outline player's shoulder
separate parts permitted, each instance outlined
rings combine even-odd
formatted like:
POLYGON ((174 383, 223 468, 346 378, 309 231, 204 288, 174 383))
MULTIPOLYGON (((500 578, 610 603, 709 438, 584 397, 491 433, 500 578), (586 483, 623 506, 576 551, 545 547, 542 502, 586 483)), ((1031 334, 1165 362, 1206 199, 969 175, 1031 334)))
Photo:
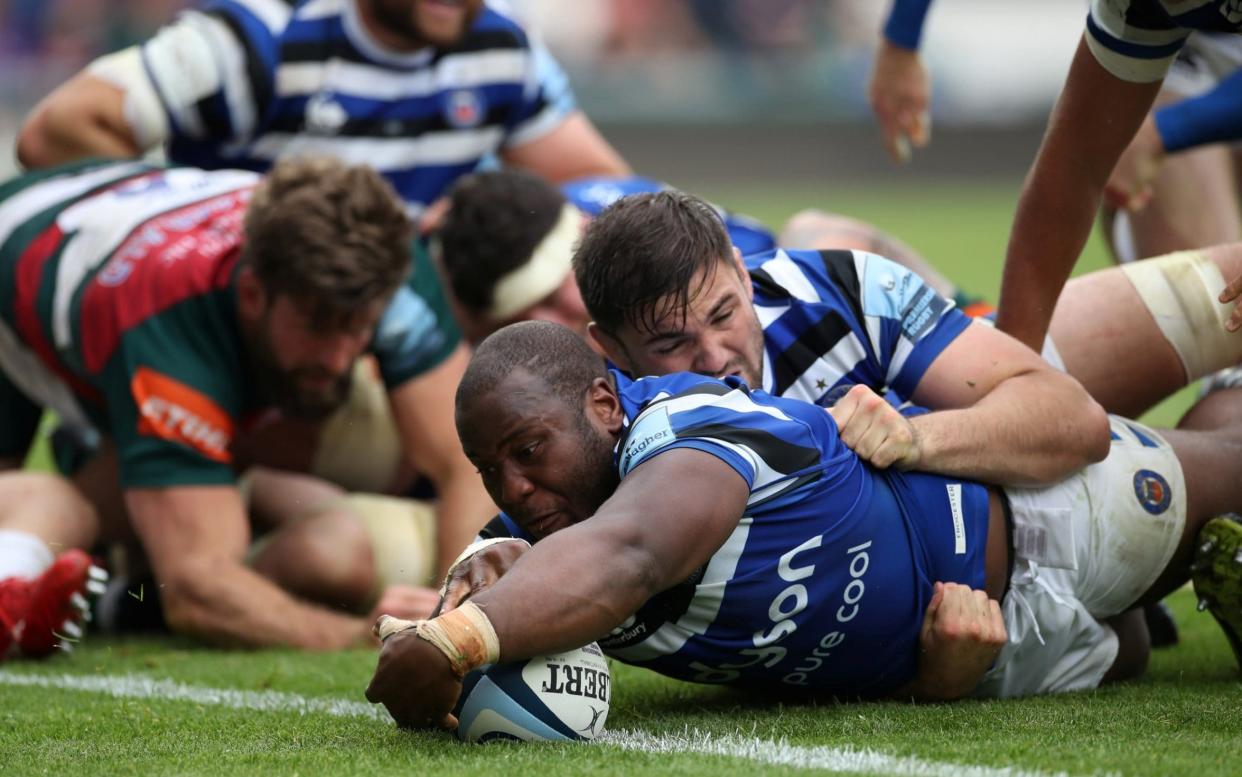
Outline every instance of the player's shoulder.
POLYGON ((635 194, 660 192, 667 188, 666 184, 644 176, 632 175, 628 176, 592 176, 571 180, 561 185, 561 191, 568 201, 589 215, 594 216, 621 198, 635 194))

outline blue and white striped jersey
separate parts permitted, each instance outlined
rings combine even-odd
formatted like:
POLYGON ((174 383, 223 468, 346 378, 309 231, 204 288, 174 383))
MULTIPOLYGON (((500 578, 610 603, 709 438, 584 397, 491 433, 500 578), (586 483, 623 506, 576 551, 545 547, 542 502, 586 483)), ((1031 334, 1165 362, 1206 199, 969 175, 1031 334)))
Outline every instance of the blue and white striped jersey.
POLYGON ((375 40, 361 23, 355 0, 209 0, 198 10, 188 11, 141 47, 143 62, 170 120, 169 154, 175 161, 200 167, 266 170, 276 158, 300 154, 326 154, 353 164, 370 164, 390 180, 416 216, 459 176, 474 169, 483 157, 506 147, 524 144, 557 127, 575 106, 565 73, 542 45, 532 40, 517 22, 492 8, 484 8, 459 46, 397 53, 375 40))
POLYGON ((885 258, 862 251, 777 251, 744 257, 754 287, 754 306, 764 333, 763 390, 769 394, 831 406, 855 384, 865 384, 880 393, 890 391, 908 401, 930 364, 971 323, 969 318, 925 284, 917 274, 885 258))
POLYGON ((1234 0, 1092 0, 1087 23, 1086 40, 1097 61, 1111 73, 1121 79, 1134 82, 1153 82, 1163 78, 1192 31, 1239 33, 1242 29, 1242 3, 1234 0))
MULTIPOLYGON (((919 632, 935 581, 954 581, 982 588, 988 523, 988 495, 983 485, 931 475, 874 471, 841 443, 829 415, 817 406, 750 391, 737 379, 722 381, 685 373, 631 381, 614 371, 627 425, 616 451, 615 464, 622 479, 670 449, 691 448, 720 458, 746 480, 751 493, 744 513, 723 546, 686 581, 654 597, 600 643, 609 656, 688 681, 796 687, 849 696, 883 695, 914 678, 919 632)), ((511 520, 505 533, 521 535, 511 520)))
MULTIPOLYGON (((669 189, 669 185, 653 179, 640 176, 618 177, 593 176, 574 180, 561 185, 561 190, 566 199, 587 215, 594 217, 620 198, 635 194, 660 192, 669 189)), ((776 247, 776 236, 758 220, 728 211, 716 205, 711 205, 727 227, 732 244, 744 255, 772 250, 776 247)))

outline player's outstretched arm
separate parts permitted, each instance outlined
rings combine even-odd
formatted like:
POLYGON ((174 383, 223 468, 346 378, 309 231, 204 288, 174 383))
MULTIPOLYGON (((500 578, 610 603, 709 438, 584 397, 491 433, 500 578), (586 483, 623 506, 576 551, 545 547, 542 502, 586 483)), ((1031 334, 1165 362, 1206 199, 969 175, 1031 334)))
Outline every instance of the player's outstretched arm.
POLYGON ((1160 82, 1134 83, 1117 78, 1098 63, 1084 40, 1080 42, 1062 93, 1052 113, 1048 129, 1021 194, 1007 250, 997 321, 999 327, 1036 350, 1040 349, 1057 299, 1089 235, 1105 184, 1120 155, 1134 135, 1156 96, 1160 82))
MULTIPOLYGON (((591 519, 546 537, 525 553, 503 577, 461 609, 430 622, 451 620, 450 630, 460 634, 464 611, 476 606, 484 614, 499 645, 493 647, 501 660, 512 661, 579 647, 608 633, 655 594, 687 578, 721 546, 740 520, 750 491, 746 481, 719 458, 692 449, 672 449, 636 467, 591 519)), ((439 649, 409 630, 386 639, 375 675, 367 690, 367 699, 386 706, 400 726, 452 726, 448 712, 456 697, 456 680, 470 668, 467 661, 454 668, 439 649)))
POLYGON ((44 168, 88 157, 127 158, 137 156, 144 151, 137 142, 124 114, 125 94, 121 88, 85 70, 76 75, 42 100, 28 116, 17 137, 16 155, 21 164, 29 169, 44 168))
POLYGON ((233 486, 181 486, 165 488, 129 488, 125 493, 126 506, 161 586, 160 593, 167 621, 174 630, 220 646, 291 646, 312 649, 338 649, 370 642, 369 623, 363 618, 351 617, 298 601, 243 564, 250 533, 240 495, 233 486))
POLYGON ((454 424, 454 394, 469 361, 469 353, 464 344, 433 369, 409 380, 391 390, 389 396, 407 461, 434 482, 438 497, 436 508, 436 575, 442 579, 454 557, 474 539, 478 532, 497 511, 474 467, 464 455, 454 424))
POLYGON ((876 52, 868 87, 868 99, 878 122, 886 149, 896 162, 908 162, 912 146, 923 149, 930 140, 930 79, 918 51, 922 28, 932 0, 894 0, 876 52))
POLYGON ((529 142, 506 149, 500 154, 507 165, 521 167, 557 183, 590 176, 631 176, 633 171, 617 150, 608 142, 583 112, 576 109, 566 117, 556 129, 529 142))
POLYGON ((904 463, 906 467, 1004 485, 1046 485, 1106 456, 1109 448, 1109 427, 1106 412, 1075 379, 1051 367, 1039 355, 1007 335, 975 321, 942 351, 921 379, 911 398, 917 404, 938 410, 910 419, 918 441, 918 459, 904 463))

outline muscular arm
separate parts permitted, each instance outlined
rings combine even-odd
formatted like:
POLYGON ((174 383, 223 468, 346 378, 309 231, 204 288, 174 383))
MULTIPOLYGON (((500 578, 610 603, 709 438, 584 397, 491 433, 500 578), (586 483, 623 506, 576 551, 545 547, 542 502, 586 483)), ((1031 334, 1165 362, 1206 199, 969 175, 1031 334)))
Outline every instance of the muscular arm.
POLYGON ((438 495, 436 537, 437 576, 442 577, 457 554, 474 539, 480 528, 497 512, 479 476, 462 451, 454 425, 454 395, 469 358, 467 348, 460 346, 446 360, 430 371, 411 379, 391 390, 390 399, 405 453, 410 462, 433 481, 438 495))
POLYGON ((166 488, 138 488, 125 491, 125 504, 159 581, 166 617, 172 629, 216 645, 255 647, 284 645, 325 650, 367 644, 369 623, 361 618, 350 617, 296 600, 243 564, 250 533, 240 496, 233 486, 187 486, 166 488))
POLYGON ((512 660, 574 648, 607 634, 653 595, 684 580, 723 544, 744 512, 749 492, 746 482, 722 460, 701 451, 676 448, 637 467, 590 520, 546 537, 529 550, 495 585, 472 599, 484 609, 496 630, 503 660, 512 660))
POLYGON ((632 176, 632 169, 581 111, 574 111, 552 131, 530 142, 504 150, 501 155, 506 164, 527 169, 554 182, 561 182, 588 176, 632 176))
POLYGON ((1003 485, 1027 485, 1053 482, 1107 455, 1110 433, 1106 413, 1075 380, 1051 367, 1030 349, 981 323, 973 323, 940 354, 921 379, 911 399, 936 411, 910 419, 918 440, 920 456, 913 466, 919 470, 972 478, 1003 485))
POLYGON ((30 169, 49 167, 87 157, 106 157, 125 158, 137 156, 145 150, 139 147, 124 116, 124 93, 119 87, 84 70, 52 92, 35 107, 20 130, 17 140, 16 153, 21 164, 30 169))
POLYGON ((998 327, 1035 349, 1040 347, 1059 294, 1087 239, 1107 178, 1153 102, 1161 82, 1132 83, 1113 76, 1098 63, 1084 40, 1079 44, 1062 94, 1054 108, 1046 134, 1020 198, 1007 251, 997 321, 998 327))

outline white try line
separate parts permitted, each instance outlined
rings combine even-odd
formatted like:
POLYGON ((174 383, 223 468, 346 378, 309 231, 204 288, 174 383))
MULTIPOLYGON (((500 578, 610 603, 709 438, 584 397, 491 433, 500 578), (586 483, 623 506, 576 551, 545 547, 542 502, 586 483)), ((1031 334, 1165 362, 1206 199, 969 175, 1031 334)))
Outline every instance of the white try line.
MULTIPOLYGON (((870 750, 846 747, 804 746, 737 735, 716 735, 692 729, 680 734, 651 734, 639 731, 605 731, 595 743, 649 753, 687 753, 743 759, 761 764, 835 772, 863 773, 909 777, 1066 777, 1066 773, 966 765, 895 756, 870 750)), ((32 687, 99 693, 115 697, 191 702, 199 705, 268 712, 356 717, 388 722, 388 716, 382 707, 362 702, 273 691, 248 691, 195 686, 133 674, 120 675, 28 674, 0 670, 0 685, 32 687)))

